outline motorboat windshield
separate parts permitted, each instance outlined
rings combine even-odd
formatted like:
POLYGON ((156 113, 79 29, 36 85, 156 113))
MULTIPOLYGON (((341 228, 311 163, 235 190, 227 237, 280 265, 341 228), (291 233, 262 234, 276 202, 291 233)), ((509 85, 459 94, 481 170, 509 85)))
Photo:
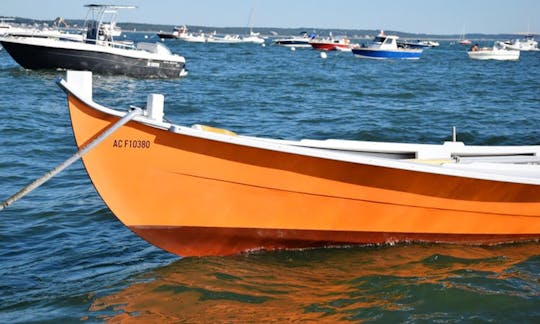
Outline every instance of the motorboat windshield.
POLYGON ((373 41, 374 43, 378 43, 380 44, 384 43, 387 39, 387 37, 385 36, 376 36, 373 41))

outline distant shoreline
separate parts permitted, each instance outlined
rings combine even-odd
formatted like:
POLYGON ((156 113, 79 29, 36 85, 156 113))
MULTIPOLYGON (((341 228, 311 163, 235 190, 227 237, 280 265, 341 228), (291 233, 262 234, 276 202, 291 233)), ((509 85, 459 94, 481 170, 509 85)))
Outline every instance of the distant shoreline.
MULTIPOLYGON (((272 37, 282 37, 286 36, 297 35, 303 32, 313 32, 321 36, 327 36, 330 32, 335 36, 346 36, 352 39, 370 39, 381 31, 378 29, 353 29, 300 27, 294 28, 268 27, 252 27, 253 31, 258 32, 265 36, 272 37)), ((125 32, 149 33, 166 32, 172 31, 175 25, 171 25, 142 23, 118 22, 117 25, 125 32)), ((385 29, 385 33, 395 35, 405 39, 439 40, 456 41, 460 39, 460 34, 441 34, 419 33, 412 33, 385 29)), ((187 25, 191 31, 196 32, 226 34, 249 34, 250 27, 217 27, 207 26, 187 25)), ((514 34, 510 33, 498 34, 467 33, 465 38, 477 40, 487 40, 513 39, 522 37, 524 33, 514 34)), ((17 17, 14 17, 14 23, 31 25, 52 26, 55 20, 41 20, 17 17)), ((64 19, 71 27, 84 25, 84 20, 78 19, 64 19)))

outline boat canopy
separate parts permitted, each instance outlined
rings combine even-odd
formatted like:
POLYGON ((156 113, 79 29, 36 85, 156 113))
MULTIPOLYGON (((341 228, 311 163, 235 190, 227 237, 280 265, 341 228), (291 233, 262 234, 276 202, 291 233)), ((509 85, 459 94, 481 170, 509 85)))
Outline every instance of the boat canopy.
POLYGON ((86 42, 95 43, 100 41, 113 42, 113 37, 120 36, 121 32, 120 28, 116 26, 116 21, 119 9, 136 9, 136 6, 118 5, 89 4, 84 6, 89 8, 87 15, 85 24, 87 31, 86 38, 86 42))

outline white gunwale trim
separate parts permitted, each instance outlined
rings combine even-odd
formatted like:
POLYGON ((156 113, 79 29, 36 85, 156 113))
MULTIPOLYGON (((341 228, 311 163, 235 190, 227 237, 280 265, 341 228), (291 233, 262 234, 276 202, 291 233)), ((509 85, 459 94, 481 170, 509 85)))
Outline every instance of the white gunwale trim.
MULTIPOLYGON (((270 139, 245 136, 234 136, 221 134, 163 122, 158 122, 144 116, 137 116, 132 120, 146 125, 180 134, 221 142, 275 151, 354 163, 420 172, 468 178, 516 183, 540 185, 540 177, 526 176, 537 172, 524 172, 528 175, 524 175, 517 172, 506 174, 495 173, 491 169, 489 173, 481 170, 468 168, 447 168, 442 165, 433 165, 413 162, 405 160, 396 160, 367 156, 341 151, 335 151, 324 148, 303 147, 302 141, 291 141, 270 139)), ((125 112, 120 111, 103 106, 93 101, 92 99, 79 94, 79 89, 74 88, 63 79, 56 82, 65 92, 74 96, 92 108, 107 114, 119 117, 125 116, 125 112)), ((540 172, 540 165, 531 166, 540 172)), ((401 144, 405 145, 437 145, 429 144, 401 144)), ((529 148, 538 148, 534 145, 529 148)), ((504 173, 504 168, 500 171, 504 173)))

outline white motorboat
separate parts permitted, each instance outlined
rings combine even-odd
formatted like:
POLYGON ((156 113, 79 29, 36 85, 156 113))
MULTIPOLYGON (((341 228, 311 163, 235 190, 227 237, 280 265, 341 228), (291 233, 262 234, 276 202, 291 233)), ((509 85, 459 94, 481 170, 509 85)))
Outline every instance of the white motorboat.
POLYGON ((504 42, 504 46, 508 49, 523 51, 539 51, 540 49, 538 47, 538 43, 535 39, 534 41, 534 36, 531 34, 526 34, 524 39, 516 39, 512 41, 508 41, 504 42))
POLYGON ((55 28, 22 25, 16 24, 7 23, 7 21, 13 21, 13 18, 2 17, 0 20, 0 37, 10 36, 29 37, 54 38, 75 41, 84 41, 84 36, 80 33, 71 33, 55 28))
POLYGON ((263 44, 265 41, 265 39, 260 36, 260 33, 252 32, 254 31, 250 30, 250 34, 247 36, 243 36, 242 38, 242 42, 247 43, 263 44))
POLYGON ((165 32, 161 31, 156 34, 161 39, 179 39, 188 42, 197 42, 202 43, 206 42, 206 37, 204 33, 195 33, 189 32, 188 27, 184 25, 180 27, 174 27, 172 32, 165 32))
POLYGON ((185 58, 176 54, 172 54, 166 46, 160 43, 139 43, 135 46, 133 42, 117 41, 113 37, 120 35, 120 30, 115 23, 118 9, 131 9, 136 7, 128 6, 96 5, 87 5, 89 13, 86 25, 86 35, 83 41, 73 41, 60 38, 50 38, 26 36, 8 36, 0 38, 0 43, 16 62, 26 69, 64 69, 85 70, 103 74, 118 74, 136 77, 171 78, 180 77, 186 75, 185 66, 185 58))
POLYGON ((308 36, 307 32, 303 32, 298 36, 293 36, 284 38, 274 39, 273 44, 281 46, 289 47, 302 48, 312 48, 310 41, 312 39, 316 36, 314 35, 308 36))
POLYGON ((187 35, 180 37, 179 38, 184 41, 189 42, 202 43, 206 42, 206 37, 204 33, 188 33, 187 35))
POLYGON ((206 41, 209 43, 215 43, 234 44, 241 43, 243 42, 242 38, 238 35, 229 35, 229 34, 222 36, 218 36, 215 32, 213 33, 207 37, 206 41))
POLYGON ((478 48, 477 45, 473 46, 467 53, 469 58, 477 60, 519 60, 520 52, 519 50, 508 49, 500 42, 496 42, 492 48, 478 48))
POLYGON ((157 36, 161 39, 176 39, 180 38, 187 33, 187 28, 184 24, 183 26, 176 26, 174 27, 172 32, 167 32, 161 31, 157 33, 157 36))

